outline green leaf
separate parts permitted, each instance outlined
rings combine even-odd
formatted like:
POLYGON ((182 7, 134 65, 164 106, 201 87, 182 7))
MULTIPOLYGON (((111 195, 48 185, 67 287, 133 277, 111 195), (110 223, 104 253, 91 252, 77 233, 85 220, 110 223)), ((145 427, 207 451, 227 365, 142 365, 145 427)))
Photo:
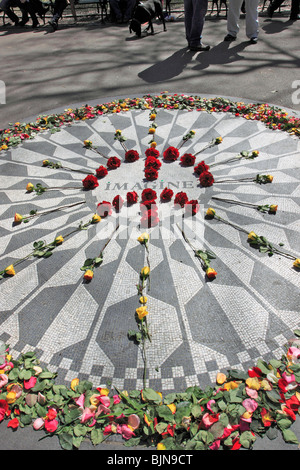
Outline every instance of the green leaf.
POLYGON ((157 392, 150 388, 146 388, 144 389, 143 390, 143 397, 146 401, 150 401, 156 403, 156 404, 160 404, 162 399, 161 398, 161 397, 157 392))
POLYGON ((282 431, 283 439, 286 441, 284 442, 295 444, 299 444, 298 438, 297 437, 294 432, 289 429, 285 429, 282 431))
POLYGON ((60 444, 63 449, 68 450, 72 450, 73 448, 73 436, 70 434, 65 432, 58 435, 60 444))
POLYGON ((240 444, 245 448, 249 449, 252 445, 256 438, 250 431, 246 431, 242 433, 240 437, 240 444))
POLYGON ((91 432, 91 441, 93 445, 97 445, 103 442, 104 438, 103 431, 102 433, 101 429, 95 428, 93 428, 91 432))
POLYGON ((281 419, 277 420, 277 424, 280 430, 282 431, 291 427, 292 422, 288 419, 286 418, 281 419))

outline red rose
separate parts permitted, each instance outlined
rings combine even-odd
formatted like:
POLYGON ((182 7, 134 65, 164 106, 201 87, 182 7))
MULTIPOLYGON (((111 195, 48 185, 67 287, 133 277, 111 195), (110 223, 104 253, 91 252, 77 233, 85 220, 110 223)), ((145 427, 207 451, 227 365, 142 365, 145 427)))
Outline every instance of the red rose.
POLYGON ((99 186, 97 178, 93 175, 89 175, 83 180, 82 181, 83 185, 85 189, 93 189, 99 186))
POLYGON ((134 191, 130 192, 128 192, 126 196, 127 202, 128 204, 132 204, 137 202, 138 198, 138 194, 134 191))
POLYGON ((100 217, 106 217, 112 213, 112 208, 110 202, 105 201, 101 201, 97 206, 97 212, 100 217))
POLYGON ((110 157, 107 162, 107 167, 110 169, 114 169, 118 168, 121 164, 121 160, 117 157, 110 157))
POLYGON ((139 159, 139 155, 137 151, 135 150, 128 150, 125 154, 125 161, 128 162, 133 162, 138 160, 139 159))
POLYGON ((185 153, 180 159, 181 162, 183 166, 193 166, 195 162, 196 157, 194 155, 187 153, 185 153))
POLYGON ((96 175, 98 178, 102 178, 108 174, 107 168, 105 166, 101 166, 97 169, 96 170, 96 175))
POLYGON ((206 171, 205 171, 200 174, 199 180, 202 187, 207 187, 212 186, 214 182, 214 178, 212 174, 210 172, 206 171))
POLYGON ((202 172, 207 171, 209 170, 209 166, 204 163, 206 162, 202 161, 198 164, 198 165, 194 167, 194 172, 198 175, 200 175, 202 172))
POLYGON ((165 150, 163 154, 164 159, 167 161, 176 161, 179 156, 179 152, 177 148, 171 146, 165 150))
POLYGON ((198 200, 189 200, 185 205, 185 210, 188 215, 194 215, 198 212, 200 207, 199 204, 198 200))
POLYGON ((173 190, 170 189, 166 187, 162 192, 161 191, 160 197, 163 202, 166 202, 171 200, 173 196, 173 190))
POLYGON ((161 166, 161 162, 155 157, 153 156, 148 156, 145 162, 145 168, 153 168, 157 170, 159 170, 161 166))
POLYGON ((149 167, 151 168, 146 168, 144 174, 145 172, 145 178, 150 181, 154 180, 158 178, 158 171, 156 169, 149 167))
POLYGON ((186 193, 182 192, 178 192, 175 197, 174 202, 175 206, 177 204, 181 206, 182 208, 188 202, 188 198, 186 193))
POLYGON ((118 195, 113 199, 112 204, 116 211, 119 211, 122 207, 124 202, 123 198, 119 195, 118 195))
POLYGON ((4 419, 6 414, 8 410, 8 403, 4 400, 1 399, 0 402, 0 422, 4 419))
POLYGON ((158 158, 160 156, 160 152, 155 148, 148 148, 145 152, 146 157, 152 156, 156 158, 158 158))
POLYGON ((140 205, 140 206, 142 217, 150 210, 153 212, 158 212, 158 208, 155 202, 156 201, 149 201, 147 202, 142 202, 140 205))
POLYGON ((157 197, 157 192, 150 188, 146 188, 148 189, 144 189, 142 193, 141 198, 143 202, 152 201, 154 201, 157 197))

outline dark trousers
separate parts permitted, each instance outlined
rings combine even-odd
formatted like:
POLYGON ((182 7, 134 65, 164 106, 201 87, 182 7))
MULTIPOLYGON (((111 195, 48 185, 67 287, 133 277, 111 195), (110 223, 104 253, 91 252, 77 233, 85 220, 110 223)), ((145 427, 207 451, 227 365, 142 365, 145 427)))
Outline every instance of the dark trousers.
POLYGON ((64 11, 68 4, 66 0, 55 0, 54 7, 53 15, 52 20, 53 21, 57 23, 58 21, 61 17, 64 11))
POLYGON ((7 16, 11 21, 17 24, 19 20, 18 16, 13 12, 11 8, 13 7, 17 7, 21 10, 22 14, 22 21, 25 21, 24 22, 28 20, 28 15, 26 9, 24 8, 24 4, 23 4, 18 0, 2 0, 0 4, 0 8, 7 16))
MULTIPOLYGON (((292 0, 291 8, 290 17, 295 19, 299 14, 300 8, 300 0, 292 0)), ((284 1, 285 0, 273 0, 271 6, 272 10, 274 11, 279 8, 284 1)))

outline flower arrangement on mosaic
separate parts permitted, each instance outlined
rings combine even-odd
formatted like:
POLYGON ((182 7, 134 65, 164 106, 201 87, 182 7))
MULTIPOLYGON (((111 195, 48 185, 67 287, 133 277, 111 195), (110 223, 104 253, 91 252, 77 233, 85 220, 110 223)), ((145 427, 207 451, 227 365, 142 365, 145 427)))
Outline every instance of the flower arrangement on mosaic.
MULTIPOLYGON (((298 258, 289 253, 283 251, 272 243, 264 236, 259 236, 253 231, 249 232, 243 228, 224 219, 215 213, 217 212, 211 207, 207 209, 206 218, 211 219, 215 219, 223 222, 233 227, 238 230, 243 232, 247 234, 248 236, 247 240, 250 246, 256 248, 262 253, 268 253, 269 257, 275 254, 284 256, 292 260, 294 260, 293 267, 297 269, 300 267, 300 263, 298 258)), ((284 246, 281 242, 278 246, 284 246)))
POLYGON ((293 337, 285 347, 285 352, 280 359, 272 359, 268 362, 259 359, 254 366, 245 371, 236 369, 216 373, 215 385, 202 390, 198 385, 191 386, 183 393, 169 393, 164 398, 160 392, 145 387, 141 390, 119 391, 117 387, 97 386, 86 380, 72 379, 69 386, 55 384, 57 374, 41 367, 35 353, 30 351, 22 354, 18 360, 14 360, 5 344, 0 345, 0 422, 7 420, 7 427, 16 432, 19 427, 31 426, 35 430, 45 431, 43 438, 57 436, 61 447, 66 450, 78 449, 87 437, 95 447, 110 436, 119 434, 124 440, 126 446, 146 445, 157 450, 181 451, 206 450, 225 450, 252 449, 257 437, 276 438, 279 431, 286 443, 300 445, 292 428, 300 409, 299 387, 300 383, 300 331, 296 330, 293 337))
POLYGON ((136 309, 136 320, 138 327, 138 331, 132 330, 128 330, 128 339, 133 340, 138 344, 142 344, 143 359, 144 363, 143 380, 144 388, 146 388, 147 365, 146 346, 145 344, 148 339, 151 343, 151 336, 149 330, 147 319, 147 315, 149 314, 147 305, 148 299, 145 294, 145 290, 150 291, 150 276, 149 243, 149 234, 145 232, 139 236, 137 240, 145 247, 147 254, 147 264, 141 269, 139 278, 139 282, 137 285, 138 294, 139 298, 139 303, 142 305, 136 309))
MULTIPOLYGON (((113 231, 111 235, 100 251, 99 255, 93 258, 87 258, 84 263, 80 270, 85 272, 84 273, 84 277, 83 275, 84 280, 89 282, 93 279, 94 275, 94 269, 99 267, 103 262, 103 254, 105 249, 112 239, 113 234, 119 229, 119 225, 117 225, 117 226, 113 231)), ((97 214, 95 214, 94 218, 97 219, 97 223, 101 221, 101 217, 97 214)))
POLYGON ((66 238, 79 231, 83 230, 87 230, 90 225, 98 223, 101 219, 98 214, 94 214, 90 220, 86 223, 80 222, 79 226, 75 229, 68 233, 62 236, 62 235, 57 236, 52 242, 48 243, 42 240, 33 242, 33 250, 29 254, 24 257, 17 260, 13 263, 0 272, 0 280, 8 276, 10 277, 16 275, 15 267, 24 261, 32 257, 41 258, 46 258, 50 257, 53 253, 54 249, 62 244, 66 238))

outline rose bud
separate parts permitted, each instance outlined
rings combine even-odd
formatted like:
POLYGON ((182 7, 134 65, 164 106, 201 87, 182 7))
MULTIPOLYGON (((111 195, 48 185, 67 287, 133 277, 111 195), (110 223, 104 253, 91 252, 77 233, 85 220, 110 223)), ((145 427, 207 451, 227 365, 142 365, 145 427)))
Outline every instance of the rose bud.
POLYGON ((89 281, 92 280, 94 274, 92 270, 88 269, 88 271, 87 269, 84 275, 84 279, 89 281))
POLYGON ((270 205, 269 212, 276 213, 278 208, 278 205, 270 205))
POLYGON ((148 277, 150 273, 150 269, 147 265, 146 267, 143 267, 141 271, 141 276, 144 278, 148 277))
POLYGON ((97 214, 94 214, 92 218, 92 223, 97 223, 101 221, 101 217, 97 214))
POLYGON ((272 182, 273 180, 273 176, 271 175, 266 175, 266 179, 268 182, 272 182))
POLYGON ((209 267, 208 269, 207 267, 206 274, 209 279, 214 279, 216 277, 217 273, 213 268, 209 267))
POLYGON ((152 143, 151 141, 150 147, 155 148, 156 148, 157 144, 154 140, 152 143))
POLYGON ((251 231, 248 235, 248 240, 250 240, 255 241, 257 238, 257 234, 256 236, 255 232, 251 231))
POLYGON ((89 140, 84 140, 84 146, 87 147, 91 147, 92 146, 92 142, 89 140))
POLYGON ((297 268, 298 269, 300 269, 300 258, 299 258, 295 260, 293 264, 293 266, 297 268))
POLYGON ((32 192, 34 189, 34 185, 32 183, 28 183, 26 187, 26 189, 28 192, 32 192))
POLYGON ((9 275, 13 276, 15 275, 15 271, 12 263, 11 265, 10 265, 6 268, 5 269, 5 273, 9 275))
POLYGON ((15 213, 14 218, 14 222, 19 223, 21 223, 23 219, 23 216, 17 213, 15 213))
POLYGON ((222 143, 223 140, 222 137, 217 137, 215 140, 215 144, 219 144, 222 143))
POLYGON ((252 152, 252 157, 257 157, 259 155, 259 151, 255 150, 252 152))
POLYGON ((49 160, 43 160, 42 164, 44 165, 42 166, 48 166, 49 164, 49 160))
POLYGON ((212 208, 208 208, 207 213, 206 211, 206 215, 210 217, 214 217, 215 215, 215 210, 212 208))
POLYGON ((57 245, 63 243, 64 239, 61 235, 57 237, 56 237, 54 241, 57 245))

